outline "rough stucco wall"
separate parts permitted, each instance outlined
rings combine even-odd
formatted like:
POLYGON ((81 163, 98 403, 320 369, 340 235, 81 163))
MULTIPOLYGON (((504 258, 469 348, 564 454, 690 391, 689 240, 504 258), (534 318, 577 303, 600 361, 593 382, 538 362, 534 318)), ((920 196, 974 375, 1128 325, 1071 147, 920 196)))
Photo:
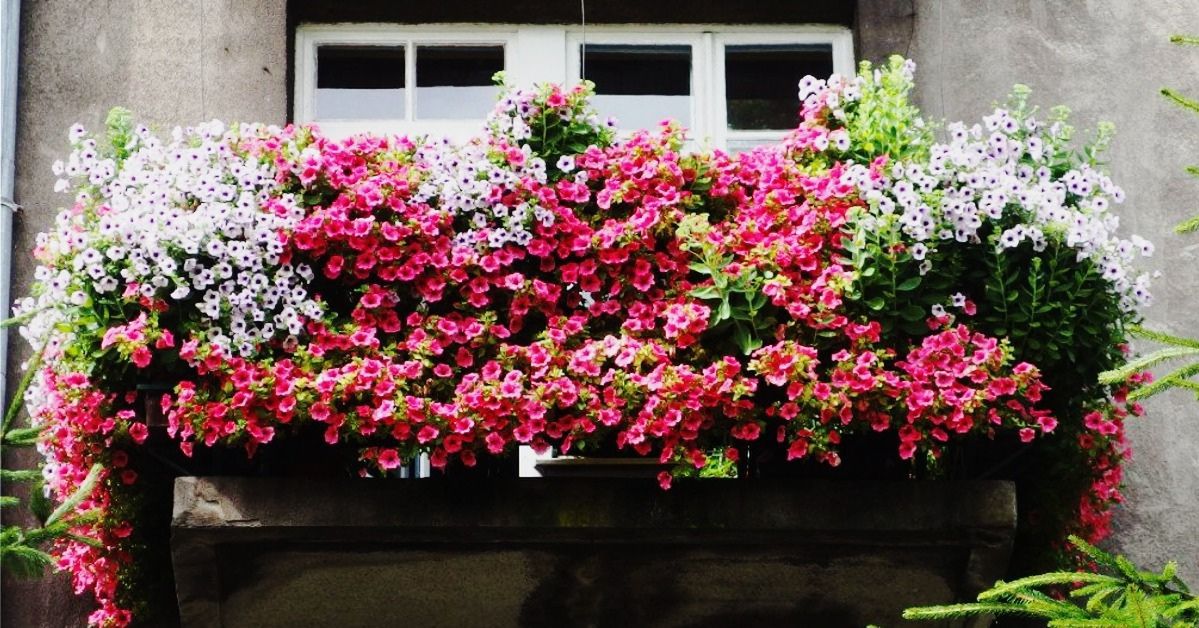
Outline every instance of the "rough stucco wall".
MULTIPOLYGON (((917 63, 918 100, 928 116, 977 120, 1017 82, 1032 86, 1034 102, 1046 107, 1064 103, 1074 110, 1077 129, 1093 129, 1098 120, 1114 121, 1118 132, 1110 154, 1111 173, 1127 192, 1127 202, 1119 209, 1123 229, 1151 238, 1158 247, 1151 266, 1165 273, 1155 284, 1156 303, 1147 312, 1147 324, 1169 332, 1199 338, 1199 274, 1196 270, 1199 237, 1174 235, 1172 226, 1198 210, 1199 182, 1183 174, 1183 166, 1199 162, 1199 118, 1167 102, 1157 91, 1167 85, 1199 97, 1199 49, 1178 47, 1167 42, 1172 33, 1199 33, 1199 0, 1056 0, 917 0, 914 20, 892 27, 891 33, 911 29, 911 55, 917 63)), ((1199 405, 1188 394, 1172 393, 1150 400, 1145 418, 1132 421, 1128 430, 1135 456, 1126 471, 1127 501, 1117 514, 1111 546, 1153 569, 1172 557, 1181 563, 1184 578, 1199 583, 1199 405)))
MULTIPOLYGON (((164 129, 211 118, 282 123, 286 117, 286 21, 284 0, 155 0, 91 2, 68 0, 30 0, 22 1, 15 201, 23 207, 14 224, 13 295, 27 293, 33 265, 27 255, 36 234, 50 226, 57 209, 70 200, 53 192, 52 162, 66 153, 66 129, 77 121, 94 130, 100 129, 107 110, 118 105, 131 108, 139 119, 164 129)), ((44 583, 4 582, 1 623, 6 626, 82 626, 90 606, 88 599, 72 596, 64 575, 44 583)), ((11 337, 10 373, 28 356, 24 343, 13 330, 11 337)))

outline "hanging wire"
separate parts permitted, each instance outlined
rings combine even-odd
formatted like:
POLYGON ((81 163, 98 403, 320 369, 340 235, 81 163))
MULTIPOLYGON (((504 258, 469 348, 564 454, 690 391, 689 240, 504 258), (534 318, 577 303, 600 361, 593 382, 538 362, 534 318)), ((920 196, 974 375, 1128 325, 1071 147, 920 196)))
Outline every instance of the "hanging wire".
POLYGON ((582 36, 581 50, 580 52, 581 56, 580 79, 585 81, 586 77, 586 50, 587 44, 586 31, 585 0, 580 0, 580 12, 582 36))

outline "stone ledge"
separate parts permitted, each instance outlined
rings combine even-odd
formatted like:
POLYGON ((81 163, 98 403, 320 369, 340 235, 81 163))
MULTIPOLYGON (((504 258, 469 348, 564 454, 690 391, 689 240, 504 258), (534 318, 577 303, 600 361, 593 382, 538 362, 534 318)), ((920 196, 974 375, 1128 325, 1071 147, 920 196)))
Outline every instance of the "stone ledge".
POLYGON ((680 481, 667 493, 648 480, 550 478, 476 481, 334 481, 221 477, 176 480, 171 547, 183 626, 365 626, 394 623, 428 626, 589 626, 836 625, 894 624, 903 607, 969 598, 1004 574, 1015 530, 1015 490, 1008 482, 680 481))

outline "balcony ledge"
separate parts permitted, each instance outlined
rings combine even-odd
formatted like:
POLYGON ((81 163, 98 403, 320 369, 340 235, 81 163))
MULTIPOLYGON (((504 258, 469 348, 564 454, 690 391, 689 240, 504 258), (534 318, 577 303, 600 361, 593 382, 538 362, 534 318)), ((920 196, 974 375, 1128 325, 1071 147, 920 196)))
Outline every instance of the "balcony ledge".
POLYGON ((895 624, 904 607, 969 599, 1004 575, 1016 528, 1015 488, 1007 482, 678 481, 669 492, 644 479, 555 478, 472 481, 319 480, 223 477, 176 479, 172 528, 172 553, 182 624, 189 628, 256 626, 373 626, 391 624, 434 626, 614 626, 840 625, 895 624))

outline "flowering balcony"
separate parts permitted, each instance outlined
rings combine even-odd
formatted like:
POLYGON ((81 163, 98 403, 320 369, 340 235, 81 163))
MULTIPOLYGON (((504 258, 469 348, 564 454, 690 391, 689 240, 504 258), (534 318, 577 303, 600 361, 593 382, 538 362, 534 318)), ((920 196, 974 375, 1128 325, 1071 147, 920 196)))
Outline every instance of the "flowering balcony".
POLYGON ((1008 484, 879 483, 888 479, 1014 480, 1021 496, 1021 533, 1033 565, 1058 560, 1067 534, 1102 537, 1119 494, 1125 417, 1141 413, 1133 395, 1141 374, 1100 382, 1097 375, 1125 364, 1126 332, 1148 300, 1149 277, 1134 264, 1153 245, 1119 235, 1112 207, 1124 197, 1097 160, 1109 133, 1077 151, 1063 113, 1041 118, 1024 89, 977 125, 951 124, 941 143, 909 99, 913 66, 897 58, 852 77, 804 78, 798 126, 779 143, 739 153, 684 151, 688 135, 677 123, 620 137, 591 108, 592 85, 543 85, 504 93, 478 136, 460 145, 421 137, 325 136, 317 128, 205 123, 161 139, 115 110, 104 142, 74 127, 72 156, 55 166, 76 201, 38 241, 37 284, 18 310, 23 334, 38 350, 22 386, 34 427, 15 433, 42 452, 47 493, 58 501, 55 558, 99 604, 92 623, 122 627, 143 611, 160 533, 148 495, 174 477, 239 472, 258 478, 179 479, 173 545, 181 611, 189 625, 265 625, 268 621, 370 623, 397 614, 422 625, 612 623, 639 612, 648 624, 891 622, 904 605, 954 600, 998 578, 1014 537, 1014 488, 1008 484), (517 481, 482 472, 523 448, 595 457, 618 454, 647 460, 654 479, 517 481), (390 482, 407 464, 427 459, 440 481, 390 482), (828 474, 876 483, 812 484, 828 474), (376 477, 359 485, 296 478, 376 477))

